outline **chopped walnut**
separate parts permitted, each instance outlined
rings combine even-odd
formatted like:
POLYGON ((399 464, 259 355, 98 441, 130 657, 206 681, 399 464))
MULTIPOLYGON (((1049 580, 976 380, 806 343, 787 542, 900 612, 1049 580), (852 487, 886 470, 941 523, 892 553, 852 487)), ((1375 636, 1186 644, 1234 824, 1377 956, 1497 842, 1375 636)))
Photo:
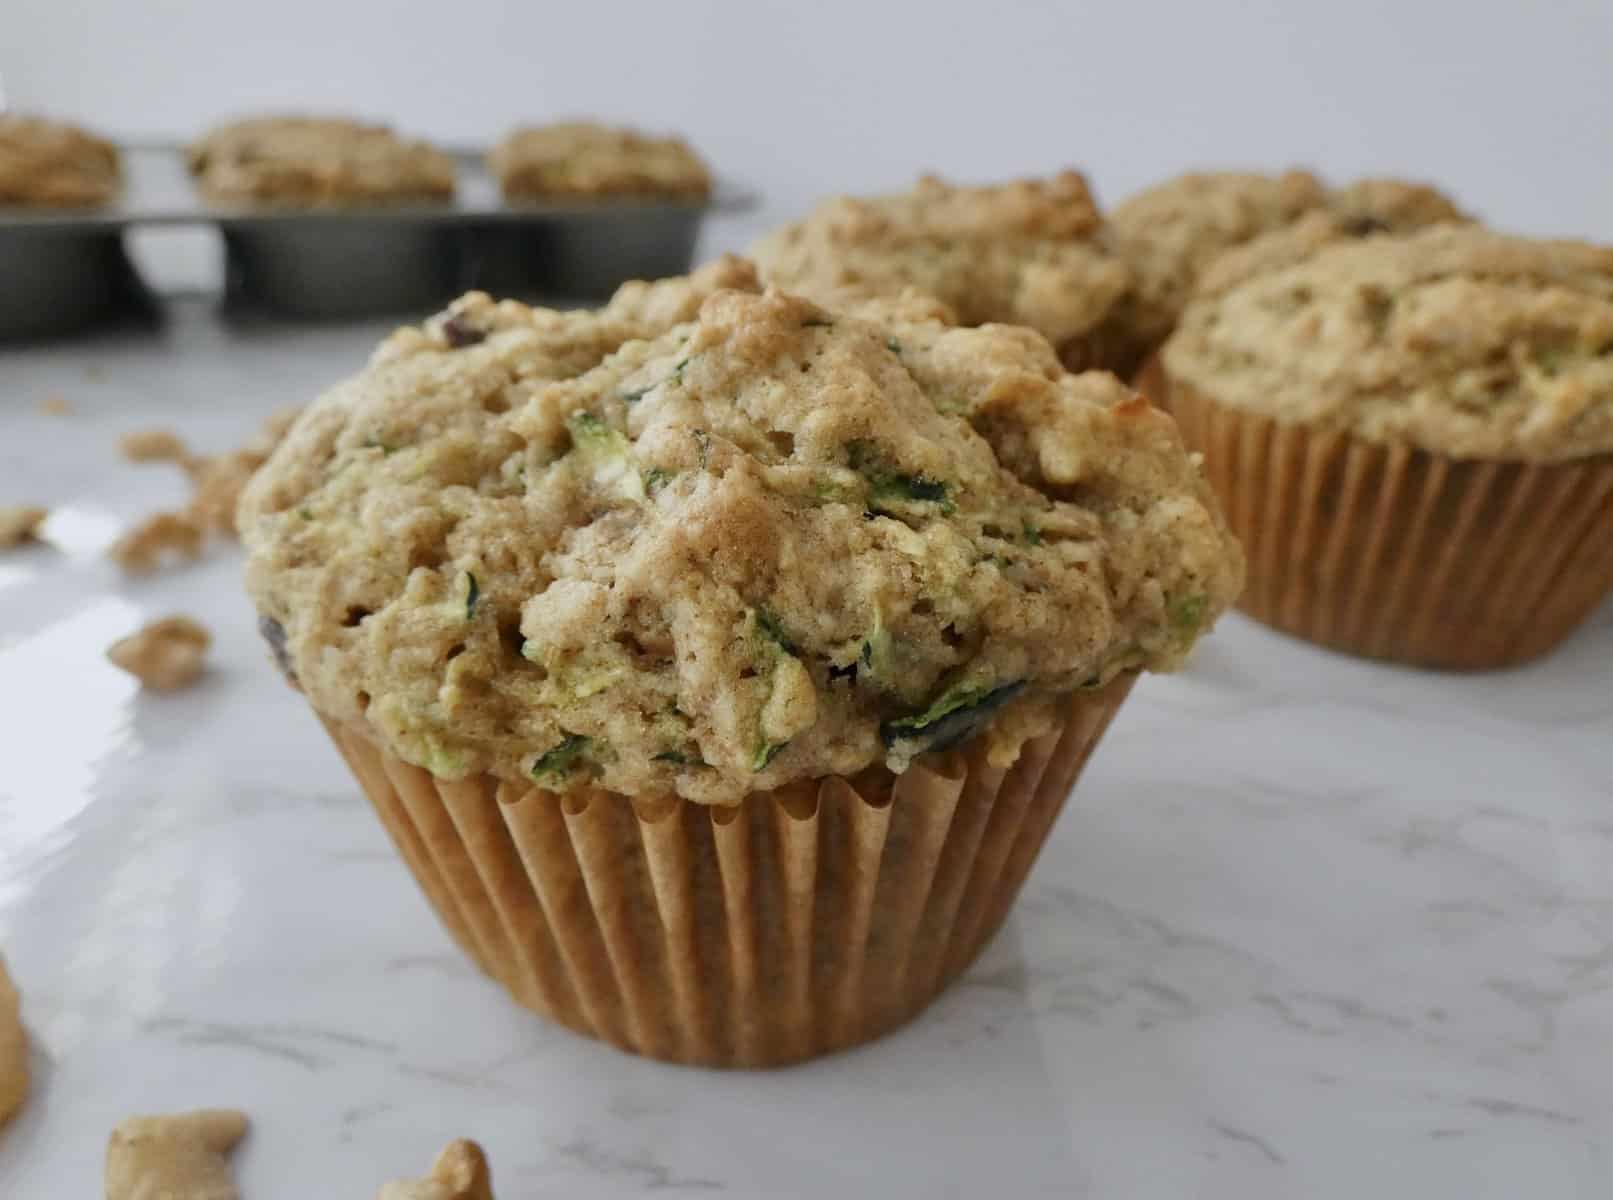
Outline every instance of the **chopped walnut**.
POLYGON ((146 518, 128 531, 113 544, 108 553, 125 569, 133 573, 148 573, 159 565, 166 550, 193 561, 201 555, 203 528, 188 512, 158 512, 146 518))
POLYGON ((0 506, 0 549, 11 548, 28 541, 37 540, 37 530, 49 513, 45 508, 34 506, 0 506))
POLYGON ((378 1194, 377 1200, 493 1200, 490 1172, 484 1152, 476 1142, 462 1139, 450 1143, 437 1158, 427 1176, 418 1180, 393 1182, 385 1185, 378 1194))
POLYGON ((53 394, 42 400, 38 406, 41 413, 52 416, 66 416, 72 414, 72 406, 66 398, 58 394, 53 394))
POLYGON ((29 1088, 28 1045, 20 1014, 20 997, 6 970, 4 960, 0 958, 0 1126, 4 1126, 21 1108, 29 1088))
POLYGON ((124 457, 133 462, 172 462, 185 466, 192 458, 185 441, 172 431, 163 429, 147 429, 124 433, 119 440, 119 449, 124 457))
POLYGON ((231 1174, 228 1155, 244 1136, 249 1122, 240 1111, 220 1109, 178 1114, 126 1118, 110 1135, 105 1166, 105 1194, 108 1200, 238 1200, 239 1193, 231 1174))
POLYGON ((136 633, 113 644, 108 651, 108 658, 117 666, 138 677, 144 686, 164 691, 174 690, 190 685, 202 673, 204 656, 212 640, 206 629, 189 617, 173 615, 149 624, 136 633))

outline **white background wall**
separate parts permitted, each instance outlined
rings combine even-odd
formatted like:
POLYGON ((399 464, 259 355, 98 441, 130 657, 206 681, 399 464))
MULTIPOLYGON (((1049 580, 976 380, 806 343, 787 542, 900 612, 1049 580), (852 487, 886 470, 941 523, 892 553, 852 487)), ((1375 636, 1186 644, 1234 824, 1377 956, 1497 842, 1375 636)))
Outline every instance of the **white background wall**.
POLYGON ((745 3, 575 0, 563 5, 490 3, 485 0, 257 0, 0 0, 0 77, 13 104, 76 116, 123 133, 185 135, 230 112, 296 106, 364 111, 443 139, 485 141, 516 120, 588 113, 687 132, 725 172, 768 190, 772 216, 796 210, 818 192, 899 186, 923 167, 978 180, 1080 164, 1110 200, 1189 164, 1315 164, 1338 176, 1388 171, 1438 180, 1500 225, 1613 239, 1613 0, 1301 3, 1278 0, 1084 5, 1018 0, 962 5, 833 0, 745 3))

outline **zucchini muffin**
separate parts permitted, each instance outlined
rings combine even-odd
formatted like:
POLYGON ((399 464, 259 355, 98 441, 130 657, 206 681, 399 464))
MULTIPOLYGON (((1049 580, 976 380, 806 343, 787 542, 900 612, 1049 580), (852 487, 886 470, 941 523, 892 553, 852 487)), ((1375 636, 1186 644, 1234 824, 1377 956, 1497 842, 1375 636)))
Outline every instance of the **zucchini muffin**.
POLYGON ((446 202, 454 195, 454 164, 450 156, 425 142, 402 138, 388 127, 339 117, 269 116, 238 120, 215 128, 188 148, 188 167, 204 197, 217 204, 302 208, 349 208, 446 202))
POLYGON ((1170 420, 1107 374, 1068 375, 1043 337, 1020 327, 955 328, 912 301, 863 301, 833 310, 756 284, 748 264, 729 258, 687 278, 627 286, 599 312, 550 312, 470 294, 423 327, 394 334, 364 372, 314 403, 246 491, 238 521, 251 554, 246 579, 275 652, 341 747, 451 931, 522 1003, 631 1050, 685 1062, 787 1062, 865 1039, 909 1017, 968 962, 1005 913, 1080 765, 1139 670, 1173 668, 1240 589, 1242 557, 1170 420))
POLYGON ((560 198, 620 196, 705 200, 712 192, 712 179, 708 167, 682 138, 650 136, 630 129, 613 128, 590 122, 565 122, 513 130, 488 154, 488 163, 506 200, 538 200, 560 198))
POLYGON ((1340 242, 1317 223, 1220 261, 1161 354, 1170 403, 1190 444, 1204 452, 1207 470, 1250 553, 1251 585, 1242 606, 1268 624, 1352 653, 1449 668, 1488 668, 1520 662, 1550 650, 1585 619, 1613 584, 1613 249, 1580 243, 1523 239, 1465 225, 1340 242))
POLYGON ((1072 370, 1108 365, 1103 347, 1092 340, 1129 287, 1128 267, 1107 247, 1099 209, 1082 174, 1066 170, 1047 180, 1025 180, 983 187, 958 187, 926 175, 906 194, 868 198, 838 197, 821 202, 805 219, 771 232, 752 249, 763 277, 781 287, 834 304, 843 296, 892 294, 914 288, 947 304, 960 324, 1008 323, 1032 327, 1053 343, 1063 363, 1072 370))
POLYGON ((0 205, 41 208, 79 208, 101 206, 115 201, 121 187, 121 163, 118 148, 109 141, 76 126, 43 118, 12 113, 0 113, 0 205))
POLYGON ((1170 333, 1204 271, 1223 253, 1316 213, 1332 216, 1340 237, 1359 237, 1380 232, 1410 232, 1430 225, 1468 219, 1448 198, 1428 186, 1387 179, 1370 179, 1332 190, 1308 171, 1292 170, 1276 175, 1236 172, 1188 173, 1139 193, 1116 207, 1109 217, 1115 247, 1132 271, 1131 286, 1114 309, 1105 331, 1112 368, 1130 376, 1170 333))

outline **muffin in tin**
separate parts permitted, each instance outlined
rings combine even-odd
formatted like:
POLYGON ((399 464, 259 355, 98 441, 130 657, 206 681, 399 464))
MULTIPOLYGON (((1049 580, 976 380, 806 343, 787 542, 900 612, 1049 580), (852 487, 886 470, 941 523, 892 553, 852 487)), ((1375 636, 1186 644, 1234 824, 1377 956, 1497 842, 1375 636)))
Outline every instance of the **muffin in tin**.
POLYGON ((684 139, 673 136, 655 136, 587 121, 571 121, 512 129, 488 155, 488 164, 506 201, 529 201, 597 197, 632 197, 703 201, 711 195, 713 183, 709 168, 684 139))
POLYGON ((187 148, 187 163, 200 191, 209 200, 220 205, 293 208, 353 208, 441 203, 453 198, 456 174, 451 156, 423 141, 403 138, 387 126, 334 116, 284 115, 240 119, 215 128, 187 148))
POLYGON ((1068 375, 1045 339, 1027 328, 950 326, 916 302, 846 301, 834 309, 756 283, 747 263, 727 259, 686 278, 628 286, 598 312, 549 312, 473 294, 383 345, 366 371, 313 404, 248 489, 240 514, 251 593, 283 665, 325 723, 450 931, 521 1003, 628 1050, 674 1060, 724 1065, 784 1063, 863 1041, 911 1017, 968 963, 1005 914, 1083 762, 1140 670, 1173 668, 1239 590, 1242 557, 1171 421, 1107 374, 1068 375))
POLYGON ((1053 343, 1065 367, 1075 370, 1108 365, 1104 348, 1093 339, 1129 286, 1128 266, 1107 246, 1101 213, 1083 175, 1066 170, 1050 178, 976 187, 956 186, 926 175, 907 193, 876 197, 835 197, 822 202, 803 220, 781 227, 759 241, 752 252, 765 279, 789 290, 833 301, 840 295, 888 295, 915 288, 947 304, 961 324, 1010 323, 1032 327, 1053 343))
POLYGON ((1308 171, 1291 170, 1275 175, 1240 172, 1190 172, 1150 188, 1117 205, 1108 217, 1114 246, 1131 270, 1131 283, 1104 328, 1110 366, 1126 377, 1136 372, 1169 335, 1204 271, 1223 253, 1316 213, 1333 216, 1343 237, 1383 232, 1410 232, 1430 225, 1466 220, 1465 214, 1445 195, 1426 185, 1389 179, 1369 179, 1333 189, 1308 171))
POLYGON ((1314 221, 1230 255, 1213 268, 1160 356, 1171 409, 1205 466, 1250 557, 1250 586, 1241 607, 1270 625, 1347 652, 1435 667, 1477 669, 1520 663, 1552 649, 1583 622, 1613 583, 1613 249, 1576 242, 1531 240, 1464 225, 1342 241, 1314 221))
POLYGON ((117 199, 123 182, 120 153, 112 142, 74 125, 41 117, 0 112, 0 205, 34 208, 76 209, 104 206, 117 199))

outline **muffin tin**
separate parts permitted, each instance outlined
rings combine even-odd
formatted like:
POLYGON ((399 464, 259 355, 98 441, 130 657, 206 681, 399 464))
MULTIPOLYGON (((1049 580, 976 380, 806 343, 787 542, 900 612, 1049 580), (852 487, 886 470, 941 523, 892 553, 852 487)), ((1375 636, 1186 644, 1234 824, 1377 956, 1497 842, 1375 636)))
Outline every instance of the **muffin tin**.
POLYGON ((509 296, 603 297, 625 280, 682 273, 690 267, 701 223, 707 215, 744 212, 757 204, 756 195, 722 182, 708 201, 609 198, 514 204, 504 203, 477 150, 454 151, 459 182, 455 200, 438 206, 323 210, 219 207, 206 201, 193 187, 178 144, 124 145, 125 188, 117 204, 90 211, 0 208, 0 339, 15 340, 70 332, 151 303, 122 248, 123 233, 130 228, 211 227, 220 230, 226 249, 225 301, 228 308, 319 320, 425 309, 473 287, 509 296))

